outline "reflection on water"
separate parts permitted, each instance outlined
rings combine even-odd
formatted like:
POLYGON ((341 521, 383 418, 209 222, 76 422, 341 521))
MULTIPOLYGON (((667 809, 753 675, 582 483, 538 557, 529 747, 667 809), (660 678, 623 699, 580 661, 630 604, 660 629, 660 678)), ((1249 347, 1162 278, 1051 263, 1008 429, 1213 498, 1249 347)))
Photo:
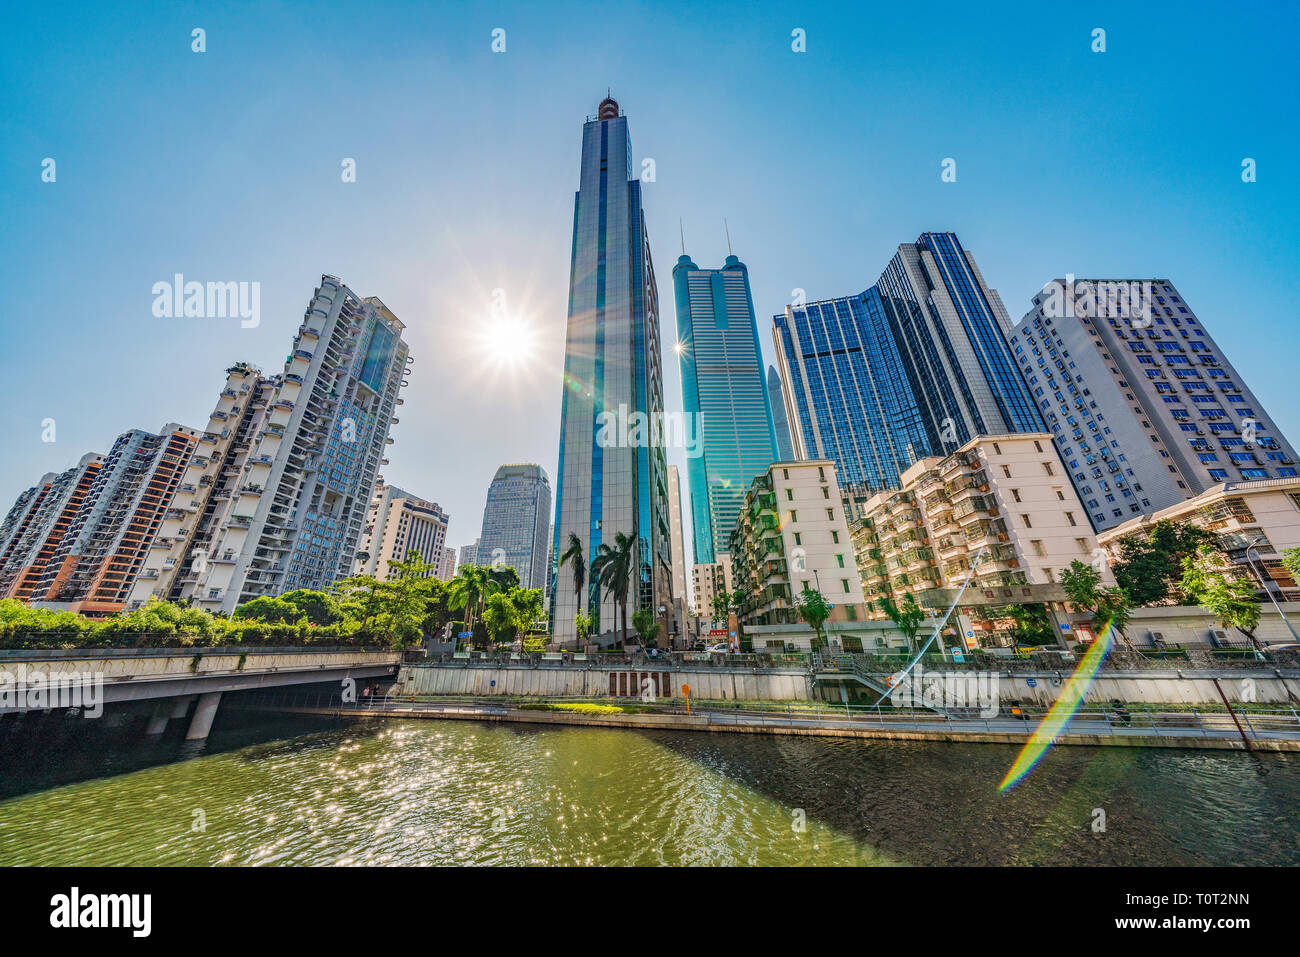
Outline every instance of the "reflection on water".
POLYGON ((455 721, 390 721, 328 726, 305 734, 302 721, 261 717, 259 735, 297 734, 285 740, 247 744, 248 727, 221 727, 202 756, 176 762, 178 743, 155 744, 154 766, 132 768, 125 757, 85 765, 82 773, 111 775, 50 788, 66 768, 30 773, 9 754, 0 766, 7 794, 27 791, 0 803, 0 864, 1058 864, 1300 864, 1300 827, 1293 812, 1300 789, 1300 762, 1294 756, 1116 748, 1057 748, 1021 786, 1000 796, 996 785, 1016 755, 1013 747, 497 725, 455 721))

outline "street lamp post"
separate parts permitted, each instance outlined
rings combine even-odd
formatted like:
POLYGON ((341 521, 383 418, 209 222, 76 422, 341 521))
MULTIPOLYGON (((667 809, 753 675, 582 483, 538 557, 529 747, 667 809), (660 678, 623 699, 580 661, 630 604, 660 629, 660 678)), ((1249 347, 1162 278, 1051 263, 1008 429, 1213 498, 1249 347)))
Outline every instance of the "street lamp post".
POLYGON ((1295 640, 1300 643, 1300 637, 1281 608, 1274 595, 1273 590, 1269 587, 1272 581, 1271 576, 1267 575, 1266 569, 1263 564, 1262 559, 1256 547, 1257 542, 1248 546, 1245 553, 1248 562, 1254 567, 1254 562, 1251 557, 1252 551, 1259 562, 1258 570, 1263 587, 1270 600, 1286 625, 1295 640))

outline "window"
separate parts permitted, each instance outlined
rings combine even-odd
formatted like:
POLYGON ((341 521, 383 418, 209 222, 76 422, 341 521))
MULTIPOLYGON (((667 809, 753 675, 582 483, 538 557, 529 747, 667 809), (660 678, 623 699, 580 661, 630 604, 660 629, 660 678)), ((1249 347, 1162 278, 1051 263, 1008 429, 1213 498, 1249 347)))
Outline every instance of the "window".
POLYGON ((1037 556, 1042 556, 1047 555, 1042 540, 1031 540, 1031 546, 1033 547, 1034 551, 1037 556))
POLYGON ((1032 528, 1029 514, 1021 514, 1022 521, 1026 528, 1032 528))
POLYGON ((783 478, 787 480, 789 479, 789 472, 788 468, 783 468, 783 478))
POLYGON ((824 499, 829 499, 829 489, 826 487, 822 487, 822 491, 824 499))
POLYGON ((1046 474, 1050 476, 1054 475, 1054 471, 1050 462, 1043 462, 1042 464, 1046 474))
POLYGON ((1012 488, 1011 491, 1015 502, 1021 502, 1021 497, 1019 489, 1012 488))
POLYGON ((797 546, 801 545, 801 533, 794 533, 794 537, 795 545, 797 546))
POLYGON ((793 500, 793 491, 790 487, 786 489, 787 497, 788 502, 793 500))
POLYGON ((837 563, 839 568, 843 568, 845 567, 843 554, 836 554, 837 563))
POLYGON ((832 530, 832 539, 834 544, 839 544, 839 536, 837 530, 832 530))
POLYGON ((1001 453, 1000 446, 996 441, 993 445, 993 449, 994 453, 1000 455, 1001 453))
POLYGON ((833 508, 827 508, 826 511, 828 520, 834 521, 834 512, 833 508))
POLYGON ((1077 526, 1077 522, 1072 512, 1066 511, 1064 514, 1068 521, 1071 526, 1077 526))
POLYGON ((841 579, 844 593, 849 593, 850 591, 849 579, 845 578, 841 579))
POLYGON ((797 512, 794 510, 790 510, 790 520, 792 524, 797 522, 797 512))
POLYGON ((1001 466, 1004 476, 1009 478, 1011 475, 1009 466, 1005 465, 1001 466))

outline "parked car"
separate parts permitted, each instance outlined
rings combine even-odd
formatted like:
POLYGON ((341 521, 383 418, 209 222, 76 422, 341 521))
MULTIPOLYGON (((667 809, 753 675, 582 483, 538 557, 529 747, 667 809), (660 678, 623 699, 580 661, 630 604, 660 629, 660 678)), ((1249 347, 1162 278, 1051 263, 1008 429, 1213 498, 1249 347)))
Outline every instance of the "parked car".
POLYGON ((708 646, 705 651, 710 654, 721 653, 730 653, 730 645, 726 642, 719 642, 708 646))

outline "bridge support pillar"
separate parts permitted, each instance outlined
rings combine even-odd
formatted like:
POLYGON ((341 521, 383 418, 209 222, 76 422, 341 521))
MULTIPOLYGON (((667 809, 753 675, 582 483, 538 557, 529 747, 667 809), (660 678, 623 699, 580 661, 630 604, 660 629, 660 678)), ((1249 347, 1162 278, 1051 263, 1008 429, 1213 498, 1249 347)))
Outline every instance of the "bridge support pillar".
POLYGON ((175 704, 169 716, 174 719, 184 717, 188 710, 189 706, 196 696, 194 695, 187 695, 178 697, 174 699, 175 704))
POLYGON ((169 721, 171 704, 165 701, 161 701, 156 704, 152 715, 149 720, 146 730, 146 735, 153 736, 162 734, 165 730, 169 721))
POLYGON ((222 692, 210 692, 199 696, 195 712, 186 735, 186 740, 203 740, 207 737, 216 714, 222 692))

